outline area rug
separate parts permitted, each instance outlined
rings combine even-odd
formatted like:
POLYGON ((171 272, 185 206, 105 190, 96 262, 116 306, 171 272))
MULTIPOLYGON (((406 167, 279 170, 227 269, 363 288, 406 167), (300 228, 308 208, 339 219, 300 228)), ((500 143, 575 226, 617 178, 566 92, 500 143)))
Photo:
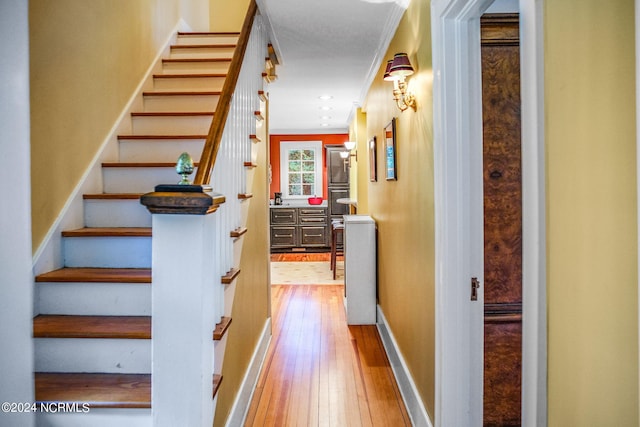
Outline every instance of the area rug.
POLYGON ((336 280, 333 280, 333 272, 329 269, 329 261, 319 262, 271 262, 271 283, 274 285, 291 284, 307 285, 311 284, 322 285, 326 284, 329 285, 343 284, 343 262, 339 260, 337 263, 337 271, 336 280))

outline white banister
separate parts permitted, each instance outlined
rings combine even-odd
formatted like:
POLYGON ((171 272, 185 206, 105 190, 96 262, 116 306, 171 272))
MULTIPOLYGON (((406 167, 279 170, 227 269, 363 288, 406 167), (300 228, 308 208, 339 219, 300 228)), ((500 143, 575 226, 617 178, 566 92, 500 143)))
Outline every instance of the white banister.
POLYGON ((221 284, 221 278, 232 269, 239 267, 239 260, 234 255, 234 241, 229 233, 245 224, 246 201, 239 200, 238 195, 248 192, 245 162, 251 161, 252 145, 249 135, 257 133, 254 113, 261 105, 257 92, 263 90, 262 73, 264 69, 268 43, 263 19, 259 15, 254 18, 253 26, 212 173, 211 184, 217 194, 200 192, 198 186, 165 186, 143 196, 141 201, 153 214, 152 267, 152 414, 154 427, 175 426, 212 426, 215 407, 213 396, 213 374, 221 369, 224 347, 214 348, 213 331, 223 316, 230 316, 232 307, 225 307, 225 286, 221 284))

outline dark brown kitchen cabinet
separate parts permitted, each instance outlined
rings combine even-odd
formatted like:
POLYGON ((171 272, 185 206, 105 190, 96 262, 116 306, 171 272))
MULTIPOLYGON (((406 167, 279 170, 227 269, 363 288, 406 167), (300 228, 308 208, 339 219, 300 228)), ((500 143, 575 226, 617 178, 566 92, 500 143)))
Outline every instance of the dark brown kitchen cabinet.
POLYGON ((327 197, 329 221, 338 219, 342 219, 342 216, 349 213, 349 205, 338 203, 337 199, 347 199, 350 197, 349 178, 349 169, 348 162, 339 155, 346 150, 344 145, 326 145, 327 190, 327 197))
POLYGON ((327 215, 327 208, 299 207, 295 208, 270 208, 271 223, 270 227, 271 231, 271 251, 283 251, 295 248, 325 248, 329 246, 329 237, 327 215))

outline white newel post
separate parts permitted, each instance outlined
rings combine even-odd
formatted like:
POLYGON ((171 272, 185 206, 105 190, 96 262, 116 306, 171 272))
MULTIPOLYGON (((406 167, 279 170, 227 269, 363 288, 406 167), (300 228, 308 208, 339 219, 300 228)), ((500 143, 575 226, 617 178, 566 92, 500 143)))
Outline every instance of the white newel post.
POLYGON ((214 237, 216 200, 205 193, 165 193, 155 192, 143 196, 142 201, 153 214, 152 273, 152 409, 153 427, 197 426, 212 426, 214 416, 213 387, 214 347, 212 334, 215 327, 214 315, 218 297, 214 289, 214 278, 216 269, 215 244, 214 237), (197 204, 210 203, 210 207, 193 213, 194 199, 197 204))

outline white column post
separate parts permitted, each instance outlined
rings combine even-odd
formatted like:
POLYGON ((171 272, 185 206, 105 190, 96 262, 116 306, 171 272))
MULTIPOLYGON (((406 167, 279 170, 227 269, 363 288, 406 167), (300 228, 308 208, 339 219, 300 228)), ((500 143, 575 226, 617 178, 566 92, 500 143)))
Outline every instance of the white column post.
POLYGON ((215 219, 213 215, 153 214, 152 300, 152 410, 154 427, 167 427, 196 425, 209 426, 213 424, 213 340, 212 333, 215 326, 214 311, 216 305, 214 289, 214 229, 215 219))

